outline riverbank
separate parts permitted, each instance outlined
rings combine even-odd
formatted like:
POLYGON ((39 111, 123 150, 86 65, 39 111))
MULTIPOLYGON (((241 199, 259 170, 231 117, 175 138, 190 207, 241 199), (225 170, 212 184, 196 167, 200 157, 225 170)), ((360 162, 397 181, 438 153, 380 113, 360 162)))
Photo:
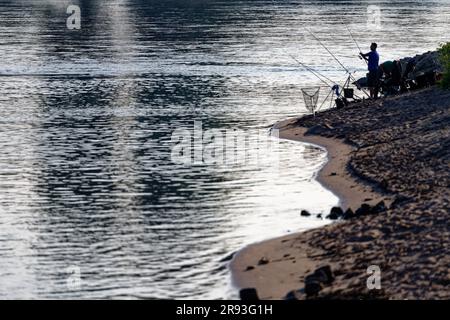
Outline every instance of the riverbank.
POLYGON ((362 102, 340 110, 329 110, 312 117, 284 121, 276 125, 282 138, 307 142, 323 146, 327 149, 329 161, 318 175, 318 180, 340 197, 343 209, 351 208, 354 214, 326 227, 267 241, 247 247, 238 253, 230 264, 235 284, 241 288, 256 288, 260 299, 282 299, 286 297, 301 299, 308 297, 317 298, 390 298, 394 299, 417 298, 445 299, 450 297, 449 247, 448 242, 450 234, 448 219, 450 208, 449 201, 450 93, 434 87, 412 93, 373 102, 362 102), (331 268, 334 280, 315 287, 312 295, 309 287, 305 293, 305 284, 315 277, 304 279, 318 268, 325 265, 331 268), (381 269, 381 289, 369 290, 367 286, 367 268, 375 265, 381 269), (371 208, 382 201, 384 205, 382 210, 361 210, 361 208, 371 208))

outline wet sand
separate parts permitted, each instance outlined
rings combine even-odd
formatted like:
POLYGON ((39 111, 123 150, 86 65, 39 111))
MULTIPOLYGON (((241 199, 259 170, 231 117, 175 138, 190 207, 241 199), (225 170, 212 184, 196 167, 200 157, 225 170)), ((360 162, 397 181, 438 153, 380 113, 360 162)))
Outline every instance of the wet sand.
POLYGON ((341 110, 329 110, 312 117, 287 120, 277 124, 281 138, 302 141, 322 146, 327 149, 329 161, 319 173, 318 180, 340 197, 343 209, 352 208, 354 212, 363 202, 372 205, 384 201, 387 209, 375 214, 362 214, 321 228, 270 240, 249 246, 238 253, 231 263, 234 282, 240 288, 256 288, 259 296, 264 299, 282 299, 293 290, 295 299, 314 298, 341 298, 446 299, 450 297, 449 222, 449 191, 450 135, 448 126, 450 117, 450 93, 436 88, 428 89, 374 102, 362 102, 341 110), (330 284, 321 284, 321 289, 317 294, 306 296, 305 291, 305 277, 324 264, 330 266, 336 279, 330 284), (381 269, 381 289, 369 290, 367 286, 367 268, 374 265, 381 269))

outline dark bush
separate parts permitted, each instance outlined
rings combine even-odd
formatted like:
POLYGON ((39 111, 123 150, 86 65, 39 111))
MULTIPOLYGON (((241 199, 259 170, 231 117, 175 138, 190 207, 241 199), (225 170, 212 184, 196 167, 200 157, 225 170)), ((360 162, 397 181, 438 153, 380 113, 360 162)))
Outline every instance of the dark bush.
POLYGON ((444 72, 443 77, 440 83, 443 88, 446 89, 450 89, 450 42, 445 44, 444 44, 440 47, 439 51, 442 64, 443 64, 444 72))

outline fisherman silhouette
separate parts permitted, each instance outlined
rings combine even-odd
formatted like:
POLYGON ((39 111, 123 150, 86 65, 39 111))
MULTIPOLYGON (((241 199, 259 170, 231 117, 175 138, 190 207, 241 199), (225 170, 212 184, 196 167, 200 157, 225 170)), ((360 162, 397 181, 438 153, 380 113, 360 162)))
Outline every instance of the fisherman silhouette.
POLYGON ((379 74, 378 70, 379 66, 379 55, 377 51, 377 43, 372 43, 370 48, 371 52, 364 54, 360 51, 360 56, 364 58, 368 63, 368 70, 369 72, 367 76, 368 81, 368 85, 370 92, 370 97, 373 99, 377 99, 378 95, 379 87, 379 74))

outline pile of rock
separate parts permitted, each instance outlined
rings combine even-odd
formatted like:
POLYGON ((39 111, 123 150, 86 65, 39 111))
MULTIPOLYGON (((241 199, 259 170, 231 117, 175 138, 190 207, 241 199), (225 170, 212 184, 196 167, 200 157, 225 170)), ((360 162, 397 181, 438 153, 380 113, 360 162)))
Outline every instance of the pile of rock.
POLYGON ((423 54, 417 55, 413 57, 407 57, 399 60, 402 66, 402 69, 409 73, 403 75, 409 79, 416 80, 421 77, 427 74, 436 73, 443 73, 443 68, 440 59, 438 51, 430 51, 423 54), (409 70, 407 68, 408 64, 412 64, 411 63, 415 66, 409 70))
POLYGON ((330 210, 330 214, 326 217, 327 219, 336 220, 340 219, 347 220, 360 217, 362 216, 379 214, 387 210, 387 208, 384 201, 380 201, 377 205, 371 206, 370 204, 364 203, 354 212, 353 210, 349 208, 344 212, 342 208, 338 207, 334 207, 330 210))
MULTIPOLYGON (((345 211, 340 207, 333 207, 330 212, 326 217, 326 219, 334 220, 338 220, 340 219, 344 220, 348 220, 368 215, 373 215, 381 213, 388 209, 384 201, 381 201, 372 207, 370 204, 364 203, 355 211, 350 208, 345 211)), ((309 217, 313 214, 306 210, 302 210, 300 214, 303 217, 309 217)), ((317 217, 321 217, 321 215, 317 215, 317 217)))

